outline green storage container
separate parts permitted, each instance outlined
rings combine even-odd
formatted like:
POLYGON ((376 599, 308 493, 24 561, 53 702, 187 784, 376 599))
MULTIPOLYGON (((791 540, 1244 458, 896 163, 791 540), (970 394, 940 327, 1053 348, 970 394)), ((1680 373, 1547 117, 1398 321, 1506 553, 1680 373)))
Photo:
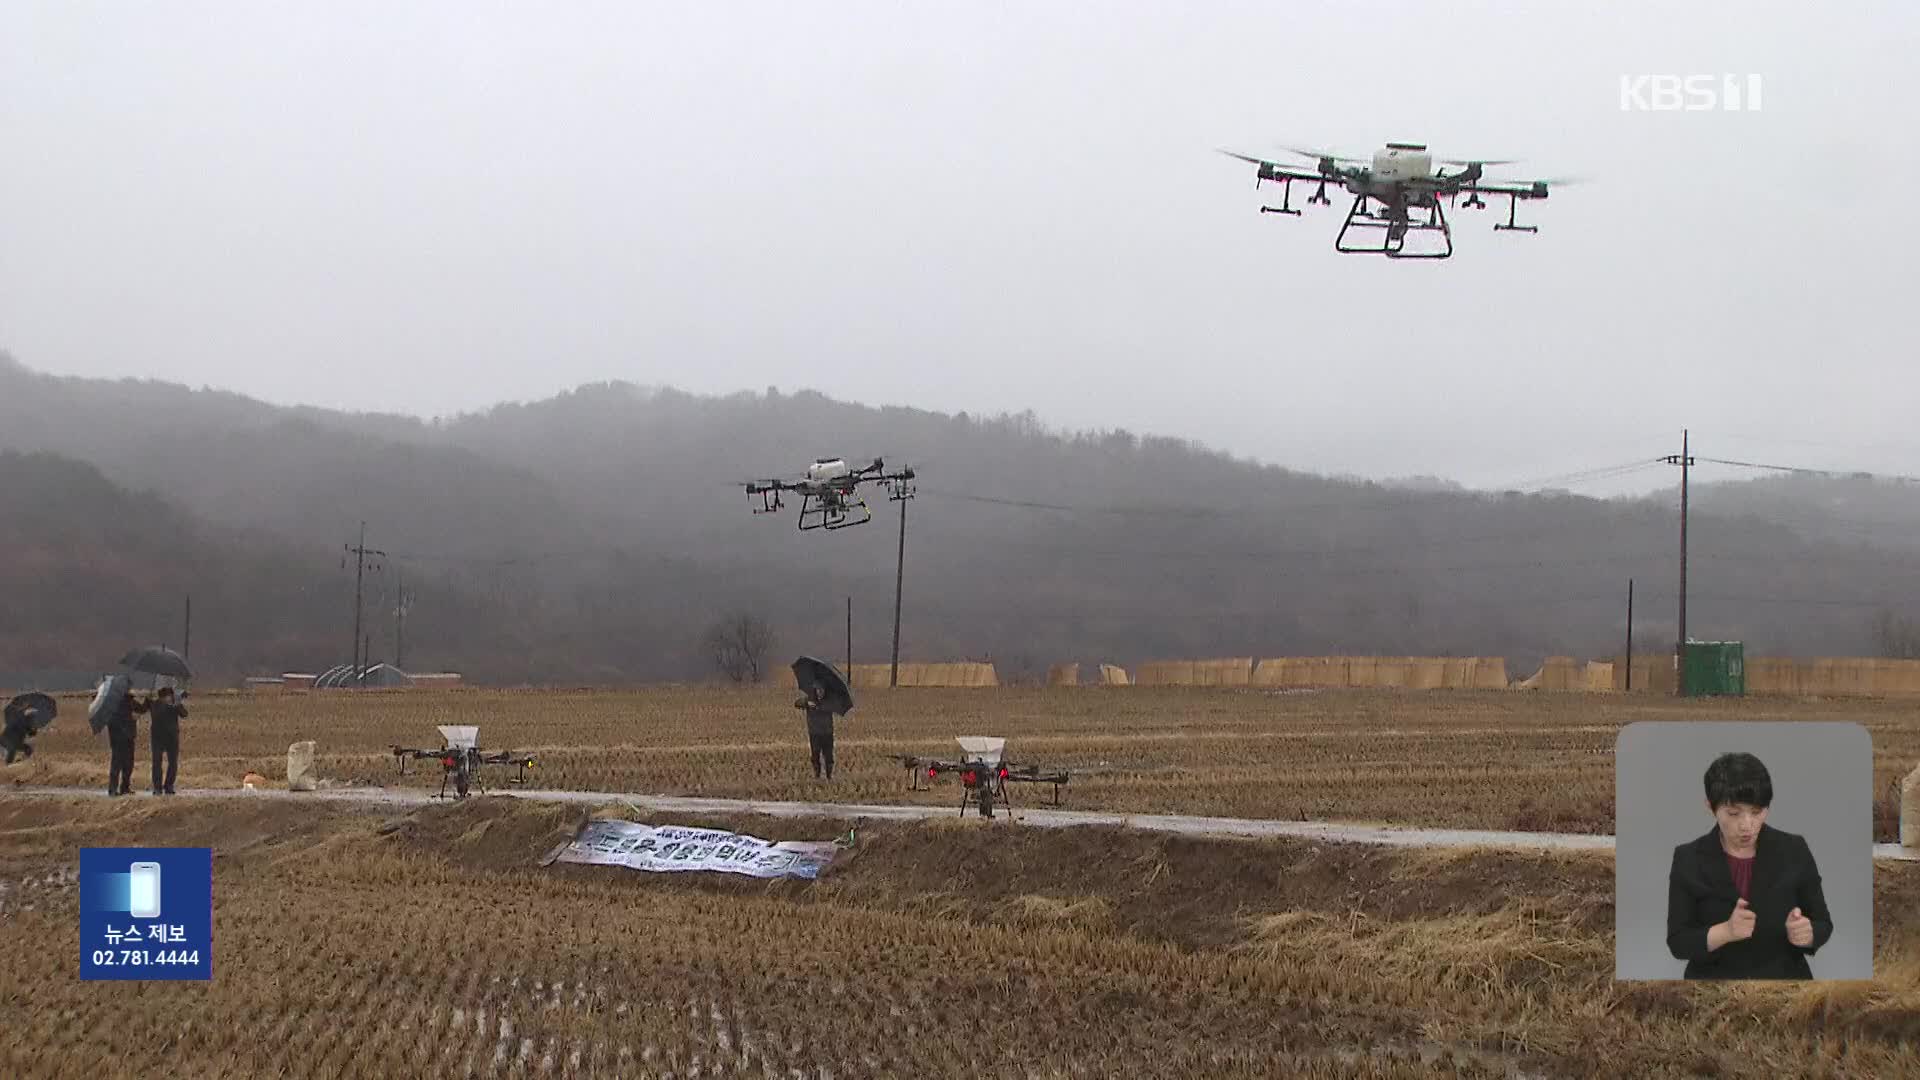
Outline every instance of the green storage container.
POLYGON ((1684 692, 1687 696, 1723 695, 1743 696, 1745 692, 1743 642, 1688 641, 1685 649, 1684 692))

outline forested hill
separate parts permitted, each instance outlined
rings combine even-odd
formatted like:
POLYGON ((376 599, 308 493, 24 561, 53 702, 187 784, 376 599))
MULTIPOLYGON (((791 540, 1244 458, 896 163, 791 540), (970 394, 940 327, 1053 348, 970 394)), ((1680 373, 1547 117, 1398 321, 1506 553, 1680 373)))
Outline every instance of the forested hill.
MULTIPOLYGON (((796 531, 793 505, 778 516, 753 516, 741 480, 797 473, 819 455, 916 467, 920 492, 908 511, 903 658, 992 657, 1010 678, 1062 661, 1131 663, 1157 657, 1348 652, 1505 655, 1519 669, 1550 653, 1607 654, 1623 639, 1626 580, 1637 579, 1637 638, 1651 645, 1673 635, 1678 525, 1672 498, 1603 501, 1562 494, 1478 494, 1433 483, 1399 488, 1260 466, 1183 442, 1116 432, 1054 434, 1026 415, 982 418, 842 403, 814 393, 750 392, 715 398, 611 383, 441 421, 275 407, 230 394, 150 382, 52 378, 0 358, 0 449, 59 455, 5 458, 0 555, 8 569, 0 668, 89 666, 78 655, 170 634, 187 591, 195 597, 194 659, 221 677, 345 661, 352 624, 352 563, 341 555, 366 520, 369 545, 389 553, 367 588, 375 655, 391 656, 400 579, 413 595, 405 665, 454 668, 486 681, 601 682, 707 677, 699 635, 723 611, 752 610, 776 626, 782 651, 844 652, 846 597, 853 597, 855 660, 884 660, 890 638, 899 507, 873 494, 874 522, 832 534, 796 531)), ((1920 562, 1910 530, 1805 509, 1850 482, 1823 490, 1762 484, 1696 487, 1689 629, 1698 637, 1742 638, 1758 653, 1872 653, 1876 611, 1920 612, 1920 562)), ((1870 505, 1883 521, 1904 521, 1906 490, 1886 490, 1870 505)))

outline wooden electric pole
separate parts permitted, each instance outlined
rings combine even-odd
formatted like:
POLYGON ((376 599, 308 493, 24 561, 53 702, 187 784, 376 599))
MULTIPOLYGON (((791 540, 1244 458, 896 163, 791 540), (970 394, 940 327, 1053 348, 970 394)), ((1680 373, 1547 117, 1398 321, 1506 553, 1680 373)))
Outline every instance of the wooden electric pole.
POLYGON ((1689 468, 1695 462, 1689 451, 1688 432, 1683 429, 1683 449, 1680 455, 1670 455, 1663 459, 1667 463, 1680 466, 1682 471, 1680 510, 1680 544, 1678 622, 1678 638, 1675 648, 1676 694, 1687 696, 1686 664, 1688 649, 1687 614, 1688 524, 1689 468))
POLYGON ((901 500, 899 539, 896 572, 896 599, 892 638, 890 678, 890 687, 897 687, 898 679, 900 627, 901 619, 904 565, 904 546, 906 531, 906 500, 901 500))
POLYGON ((904 550, 906 531, 906 503, 914 496, 915 490, 912 484, 913 470, 909 468, 903 471, 899 478, 890 481, 890 500, 899 502, 901 508, 899 539, 896 568, 896 598, 894 618, 890 676, 890 687, 898 687, 899 648, 904 569, 904 550))
POLYGON ((1633 604, 1634 582, 1630 577, 1627 598, 1626 639, 1625 661, 1626 665, 1625 682, 1625 691, 1631 692, 1632 688, 1633 648, 1633 604))

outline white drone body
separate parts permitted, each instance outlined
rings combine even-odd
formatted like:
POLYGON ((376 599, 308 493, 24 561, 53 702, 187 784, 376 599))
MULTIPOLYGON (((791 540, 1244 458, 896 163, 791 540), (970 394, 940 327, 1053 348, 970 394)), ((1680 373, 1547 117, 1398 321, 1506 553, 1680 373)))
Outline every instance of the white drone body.
POLYGON ((798 527, 803 531, 811 529, 835 530, 871 521, 871 512, 858 490, 862 483, 882 484, 892 501, 900 501, 913 496, 914 469, 906 468, 894 473, 886 472, 883 460, 877 457, 868 465, 855 469, 842 457, 820 457, 807 466, 804 477, 796 481, 773 479, 749 481, 744 485, 749 496, 760 495, 762 503, 754 509, 754 513, 775 513, 783 508, 782 492, 796 492, 802 496, 802 504, 798 527))
POLYGON ((1256 186, 1269 181, 1283 184, 1283 201, 1280 207, 1262 206, 1260 212, 1299 216, 1303 212, 1290 206, 1291 183, 1300 182, 1316 185, 1306 201, 1309 205, 1332 205, 1326 190, 1335 186, 1355 196, 1334 246, 1339 252, 1381 254, 1391 258, 1448 258, 1452 253, 1451 231, 1442 203, 1469 209, 1485 209, 1483 193, 1510 198, 1508 222, 1494 224, 1495 231, 1538 232, 1537 226, 1516 224, 1515 215, 1518 201, 1548 198, 1549 186, 1568 180, 1492 180, 1484 178, 1484 167, 1514 163, 1502 160, 1436 160, 1423 143, 1388 143, 1366 160, 1313 150, 1288 150, 1317 163, 1312 167, 1278 162, 1225 150, 1228 156, 1256 165, 1256 186), (1347 242, 1352 231, 1377 235, 1379 243, 1347 242), (1430 243, 1409 246, 1409 235, 1437 239, 1430 243), (1435 165, 1459 167, 1451 173, 1435 165))

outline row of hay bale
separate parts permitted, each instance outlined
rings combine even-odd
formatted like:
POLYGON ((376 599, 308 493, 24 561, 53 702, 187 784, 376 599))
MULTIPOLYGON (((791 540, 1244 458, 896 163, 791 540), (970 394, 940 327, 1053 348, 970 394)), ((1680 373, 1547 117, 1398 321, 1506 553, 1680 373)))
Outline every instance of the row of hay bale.
POLYGON ((1920 696, 1920 660, 1865 658, 1824 658, 1805 660, 1786 658, 1755 658, 1746 660, 1746 689, 1749 694, 1770 694, 1804 696, 1856 696, 1889 697, 1920 696))
POLYGON ((1218 686, 1243 687, 1251 685, 1254 662, 1252 658, 1154 661, 1140 664, 1133 681, 1136 686, 1218 686))
MULTIPOLYGON (((1549 656, 1534 674, 1512 684, 1514 689, 1601 693, 1626 691, 1629 665, 1624 657, 1601 660, 1581 660, 1568 656, 1549 656)), ((1636 693, 1672 694, 1677 686, 1673 655, 1669 654, 1637 654, 1631 659, 1632 691, 1636 693)))
POLYGON ((1143 686, 1222 686, 1300 689, 1505 689, 1508 684, 1504 657, 1437 657, 1319 656, 1262 659, 1242 658, 1148 662, 1140 665, 1135 684, 1143 686))
POLYGON ((1251 684, 1262 687, 1291 688, 1500 689, 1509 684, 1503 657, 1324 656, 1262 659, 1254 671, 1251 684))
MULTIPOLYGON (((902 687, 995 687, 1000 685, 994 664, 988 662, 961 661, 957 662, 913 663, 902 662, 898 666, 898 685, 902 687)), ((855 664, 847 674, 854 689, 892 686, 892 664, 855 664)))

